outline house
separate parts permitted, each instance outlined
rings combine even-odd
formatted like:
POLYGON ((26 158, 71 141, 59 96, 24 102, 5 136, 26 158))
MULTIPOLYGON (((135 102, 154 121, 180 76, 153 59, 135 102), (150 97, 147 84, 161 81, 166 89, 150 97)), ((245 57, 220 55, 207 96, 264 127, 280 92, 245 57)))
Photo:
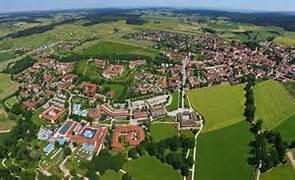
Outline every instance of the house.
POLYGON ((134 61, 130 61, 129 64, 129 68, 132 69, 133 69, 140 66, 145 65, 146 65, 146 61, 144 60, 136 60, 134 61))
POLYGON ((107 67, 106 68, 103 74, 104 77, 106 78, 110 78, 114 76, 121 75, 124 71, 124 65, 118 65, 120 64, 113 65, 113 64, 107 67))
POLYGON ((115 149, 120 149, 126 145, 132 147, 134 147, 138 145, 143 141, 145 137, 143 128, 139 126, 119 126, 115 128, 112 137, 112 147, 115 149))
POLYGON ((151 114, 153 117, 157 117, 162 116, 167 114, 167 111, 165 107, 155 107, 157 108, 153 108, 150 110, 151 114))
POLYGON ((117 118, 126 118, 130 116, 129 112, 127 111, 123 111, 115 110, 112 108, 106 105, 99 105, 98 108, 105 114, 110 117, 117 118))
POLYGON ((177 117, 178 127, 180 130, 189 129, 196 129, 200 128, 201 124, 201 123, 198 119, 196 114, 194 113, 196 112, 187 111, 183 111, 185 112, 181 112, 177 114, 177 117))

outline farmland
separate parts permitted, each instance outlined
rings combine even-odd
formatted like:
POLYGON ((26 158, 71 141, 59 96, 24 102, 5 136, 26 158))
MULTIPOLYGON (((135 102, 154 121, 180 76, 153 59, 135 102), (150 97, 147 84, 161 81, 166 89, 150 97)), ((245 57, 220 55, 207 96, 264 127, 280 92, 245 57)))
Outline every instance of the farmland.
POLYGON ((235 179, 243 180, 247 180, 251 179, 252 175, 253 169, 247 162, 247 158, 249 157, 249 148, 248 143, 251 141, 252 137, 249 131, 248 123, 244 122, 240 122, 233 125, 217 130, 201 134, 198 141, 197 169, 198 175, 195 179, 199 179, 214 180, 218 179, 237 180, 235 179))
POLYGON ((187 92, 189 98, 193 108, 199 111, 205 118, 205 127, 204 132, 216 130, 236 123, 244 119, 243 115, 244 105, 244 98, 243 85, 231 86, 227 84, 217 86, 199 89, 192 90, 187 92))
POLYGON ((180 175, 177 171, 173 170, 173 168, 167 164, 163 164, 160 160, 158 160, 154 157, 148 156, 144 156, 134 160, 128 161, 123 167, 123 169, 129 173, 134 179, 143 180, 159 179, 166 180, 179 180, 183 178, 180 175), (148 172, 153 172, 151 173, 148 172))
POLYGON ((295 115, 294 115, 290 117, 284 121, 276 127, 275 128, 274 130, 279 131, 282 136, 283 140, 290 143, 295 140, 295 115))
POLYGON ((256 119, 261 119, 264 123, 264 127, 269 128, 273 128, 277 126, 285 120, 292 116, 295 112, 295 105, 291 97, 287 91, 286 91, 282 85, 275 81, 271 80, 260 83, 259 83, 255 86, 254 91, 256 111, 256 119))

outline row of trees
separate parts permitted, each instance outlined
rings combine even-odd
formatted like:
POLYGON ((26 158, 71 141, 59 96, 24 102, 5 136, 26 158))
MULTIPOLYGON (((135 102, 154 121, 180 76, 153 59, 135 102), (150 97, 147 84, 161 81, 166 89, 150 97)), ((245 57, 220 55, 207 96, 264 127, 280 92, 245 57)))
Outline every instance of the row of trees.
POLYGON ((255 135, 255 140, 250 142, 251 151, 251 157, 248 158, 248 163, 257 167, 260 167, 261 172, 265 172, 275 166, 286 161, 285 156, 287 147, 287 143, 282 140, 280 133, 271 131, 263 130, 262 126, 263 122, 262 120, 258 120, 255 122, 255 109, 254 93, 253 88, 255 84, 255 76, 249 76, 248 81, 244 89, 246 91, 245 95, 246 99, 245 106, 245 110, 244 114, 246 121, 250 122, 251 126, 250 131, 255 135))
POLYGON ((13 74, 17 74, 21 72, 27 68, 31 66, 35 63, 35 61, 32 57, 28 56, 24 57, 26 58, 21 59, 21 60, 14 63, 12 66, 10 63, 4 71, 6 73, 13 74))

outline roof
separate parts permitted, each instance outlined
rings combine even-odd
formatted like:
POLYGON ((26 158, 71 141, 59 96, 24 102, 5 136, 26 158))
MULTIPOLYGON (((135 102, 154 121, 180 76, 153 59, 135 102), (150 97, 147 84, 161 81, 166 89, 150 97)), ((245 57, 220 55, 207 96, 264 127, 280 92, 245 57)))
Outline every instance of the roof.
POLYGON ((113 133, 112 140, 112 147, 115 148, 119 149, 123 147, 125 145, 120 142, 120 137, 123 136, 124 136, 125 140, 128 144, 130 146, 136 146, 140 144, 144 139, 145 137, 143 128, 139 126, 118 126, 120 127, 116 127, 113 133))

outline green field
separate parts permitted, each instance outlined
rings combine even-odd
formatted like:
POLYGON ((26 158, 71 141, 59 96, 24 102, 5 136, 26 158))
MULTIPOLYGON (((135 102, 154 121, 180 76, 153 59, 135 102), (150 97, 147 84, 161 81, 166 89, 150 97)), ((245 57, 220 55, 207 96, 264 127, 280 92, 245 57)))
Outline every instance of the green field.
POLYGON ((110 90, 113 94, 113 98, 115 101, 119 100, 124 99, 126 90, 124 86, 121 84, 105 84, 101 87, 108 90, 110 90))
POLYGON ((4 99, 4 98, 9 96, 15 92, 16 92, 18 88, 18 84, 12 82, 10 78, 10 75, 6 74, 0 73, 0 100, 4 99))
POLYGON ((16 96, 14 96, 10 98, 5 101, 6 107, 7 105, 9 109, 10 108, 11 109, 17 102, 18 104, 18 99, 17 101, 16 96))
POLYGON ((289 95, 290 93, 292 97, 295 98, 295 81, 286 81, 288 82, 284 82, 283 84, 286 89, 289 93, 289 95))
POLYGON ((118 173, 113 170, 107 170, 103 176, 101 176, 101 180, 121 180, 122 178, 121 179, 121 174, 118 173))
POLYGON ((243 115, 244 107, 244 94, 243 85, 230 86, 229 84, 223 84, 221 85, 193 90, 186 92, 194 109, 202 114, 205 118, 205 127, 204 132, 216 130, 236 123, 244 119, 243 115))
POLYGON ((16 124, 16 122, 12 120, 11 121, 8 117, 8 115, 5 110, 2 104, 0 104, 0 131, 3 131, 8 130, 15 126, 16 124))
POLYGON ((281 84, 275 81, 271 80, 263 82, 257 84, 254 88, 255 101, 256 111, 256 119, 260 119, 264 122, 263 124, 265 128, 273 128, 277 126, 290 117, 294 114, 295 114, 295 104, 290 95, 281 84))
POLYGON ((122 169, 126 171, 131 175, 133 179, 140 180, 159 180, 157 179, 166 180, 179 180, 183 179, 178 172, 179 171, 175 171, 172 167, 167 164, 163 164, 160 160, 158 160, 154 157, 148 156, 144 156, 134 160, 128 161, 123 167, 122 169))
POLYGON ((249 152, 250 148, 248 145, 252 138, 253 139, 249 131, 249 125, 245 122, 239 122, 239 123, 229 126, 225 128, 201 134, 198 140, 197 149, 197 166, 195 179, 208 180, 226 179, 227 180, 250 180, 254 171, 254 169, 247 163, 247 159, 249 156, 249 152))
POLYGON ((171 104, 166 107, 167 111, 173 111, 177 109, 178 108, 179 98, 179 94, 178 90, 177 90, 173 92, 172 95, 172 99, 171 104))
POLYGON ((36 126, 41 127, 39 126, 44 126, 49 124, 49 122, 44 119, 40 118, 39 115, 45 110, 42 108, 40 108, 35 111, 34 112, 32 116, 32 121, 36 126))
POLYGON ((284 121, 273 130, 275 130, 280 132, 282 136, 283 140, 289 143, 290 143, 295 140, 295 115, 292 116, 288 118, 288 119, 284 121))
POLYGON ((294 180, 295 178, 295 172, 292 168, 290 164, 286 164, 284 165, 280 165, 277 167, 273 168, 270 172, 264 173, 260 176, 260 179, 263 180, 294 180))
POLYGON ((0 62, 3 61, 5 61, 11 59, 15 57, 15 54, 11 52, 0 52, 0 62))
POLYGON ((176 134, 176 129, 173 124, 152 124, 150 128, 152 139, 153 137, 153 141, 158 142, 164 139, 175 136, 176 134))
POLYGON ((138 47, 128 43, 124 43, 113 41, 101 41, 96 44, 84 50, 83 50, 82 54, 87 55, 107 56, 112 55, 123 55, 128 54, 139 55, 143 55, 147 56, 154 57, 157 55, 157 51, 153 49, 149 48, 138 47))

